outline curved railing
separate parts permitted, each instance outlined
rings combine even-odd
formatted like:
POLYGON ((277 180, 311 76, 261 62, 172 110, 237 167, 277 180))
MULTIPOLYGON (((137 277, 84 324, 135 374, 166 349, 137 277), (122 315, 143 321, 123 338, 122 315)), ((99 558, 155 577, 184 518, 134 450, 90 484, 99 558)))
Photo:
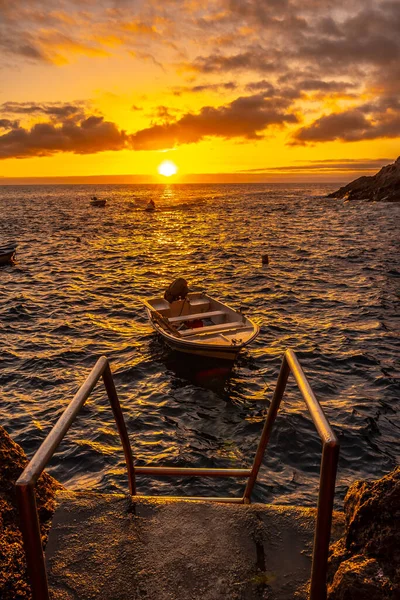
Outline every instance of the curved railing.
POLYGON ((243 497, 233 498, 207 497, 178 497, 182 500, 228 502, 248 505, 251 501, 251 496, 285 389, 290 372, 292 372, 308 408, 312 419, 322 441, 322 454, 318 506, 314 543, 309 600, 325 600, 327 565, 339 444, 321 408, 293 351, 289 349, 285 352, 272 401, 270 406, 252 467, 244 469, 213 469, 170 467, 134 466, 131 447, 108 360, 105 356, 99 359, 86 380, 22 473, 16 483, 17 500, 28 569, 32 590, 33 600, 49 600, 49 595, 45 562, 42 546, 35 494, 35 487, 37 480, 67 432, 98 381, 102 377, 110 402, 124 451, 128 474, 129 491, 132 496, 136 495, 136 475, 144 474, 158 476, 235 477, 248 479, 243 497))

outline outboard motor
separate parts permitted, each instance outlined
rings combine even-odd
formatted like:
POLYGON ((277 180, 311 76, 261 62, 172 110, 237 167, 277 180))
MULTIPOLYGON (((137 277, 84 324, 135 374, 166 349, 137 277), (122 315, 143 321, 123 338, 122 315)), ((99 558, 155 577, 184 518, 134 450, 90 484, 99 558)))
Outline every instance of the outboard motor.
POLYGON ((165 291, 164 295, 164 299, 171 303, 177 300, 184 300, 189 292, 188 284, 186 280, 182 278, 178 278, 171 283, 165 291))

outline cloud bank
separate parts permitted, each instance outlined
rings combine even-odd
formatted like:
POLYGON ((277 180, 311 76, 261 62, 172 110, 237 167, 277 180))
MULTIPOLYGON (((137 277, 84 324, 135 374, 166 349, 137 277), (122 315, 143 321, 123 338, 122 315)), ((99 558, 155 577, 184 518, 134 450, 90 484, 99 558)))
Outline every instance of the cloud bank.
POLYGON ((64 0, 59 4, 46 0, 5 2, 0 0, 0 75, 27 64, 49 69, 60 69, 83 58, 99 61, 122 54, 126 60, 142 61, 161 72, 179 74, 183 83, 166 89, 162 107, 146 113, 148 126, 128 133, 102 115, 92 114, 85 103, 15 102, 11 96, 0 108, 0 157, 44 156, 59 152, 87 153, 128 148, 139 150, 159 150, 201 141, 211 137, 248 141, 261 139, 277 128, 286 128, 288 145, 322 144, 335 141, 350 144, 363 140, 400 139, 400 2, 396 0, 275 0, 170 0, 163 3, 153 0, 130 2, 123 0, 64 0), (206 98, 198 111, 190 110, 190 99, 195 94, 206 98), (173 101, 177 96, 188 99, 179 116, 173 101))
POLYGON ((238 98, 232 102, 218 107, 206 106, 198 113, 188 113, 175 120, 165 107, 158 107, 157 112, 167 122, 156 124, 131 134, 119 129, 115 123, 104 120, 103 116, 84 114, 82 107, 69 104, 4 103, 0 109, 9 115, 44 114, 50 116, 52 120, 35 124, 31 128, 21 127, 18 120, 0 119, 0 127, 8 131, 0 136, 0 158, 23 158, 33 156, 47 156, 60 152, 70 152, 78 154, 85 154, 125 149, 144 150, 158 150, 174 147, 178 145, 196 143, 208 137, 217 137, 225 139, 242 138, 252 140, 262 139, 268 127, 282 127, 289 123, 297 123, 297 117, 288 110, 291 102, 283 97, 273 97, 261 93, 238 98))
POLYGON ((24 158, 36 156, 49 156, 61 152, 71 152, 77 154, 90 154, 104 151, 121 150, 129 146, 129 139, 124 130, 119 130, 115 123, 105 121, 102 116, 92 116, 83 118, 77 117, 63 120, 59 123, 49 122, 37 123, 29 129, 21 127, 18 122, 7 121, 1 125, 9 131, 0 136, 0 158, 24 158))

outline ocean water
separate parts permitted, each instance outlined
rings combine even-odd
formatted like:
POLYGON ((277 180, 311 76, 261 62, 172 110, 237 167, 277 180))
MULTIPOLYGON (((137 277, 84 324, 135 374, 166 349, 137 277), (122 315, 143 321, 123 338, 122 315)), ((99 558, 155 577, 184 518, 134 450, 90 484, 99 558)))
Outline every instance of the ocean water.
MULTIPOLYGON (((251 466, 285 348, 294 349, 341 444, 336 501, 339 508, 348 485, 357 478, 382 476, 396 465, 400 435, 398 367, 399 334, 399 204, 346 202, 324 198, 334 185, 206 185, 158 186, 111 185, 105 186, 0 186, 0 243, 18 241, 17 264, 0 267, 0 422, 30 456, 37 449, 101 354, 109 357, 137 464, 215 467, 251 466), (157 295, 177 276, 185 276, 193 288, 202 289, 234 307, 242 306, 262 330, 257 340, 242 354, 230 370, 225 363, 186 360, 170 351, 150 328, 138 297, 157 295), (109 201, 104 209, 88 205, 93 193, 109 201), (153 198, 159 210, 153 215, 143 210, 149 198, 153 198), (271 263, 263 267, 260 257, 267 252, 271 263)), ((276 503, 314 505, 317 496, 321 445, 299 391, 290 379, 254 494, 254 500, 276 503)), ((99 383, 49 465, 48 471, 72 490, 127 491, 127 479, 122 450, 104 390, 99 383)), ((240 495, 245 483, 237 480, 137 478, 139 494, 240 495)))

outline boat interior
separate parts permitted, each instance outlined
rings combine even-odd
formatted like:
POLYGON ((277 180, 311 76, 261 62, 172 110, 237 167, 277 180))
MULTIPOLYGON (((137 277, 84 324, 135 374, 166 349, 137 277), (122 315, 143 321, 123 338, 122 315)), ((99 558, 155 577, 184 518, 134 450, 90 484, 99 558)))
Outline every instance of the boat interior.
POLYGON ((253 326, 249 320, 242 314, 213 299, 201 292, 188 294, 184 300, 176 300, 171 303, 163 298, 155 298, 148 300, 148 304, 163 317, 170 327, 171 333, 174 329, 179 333, 181 337, 198 336, 202 336, 207 333, 211 334, 222 331, 253 330, 253 326))

